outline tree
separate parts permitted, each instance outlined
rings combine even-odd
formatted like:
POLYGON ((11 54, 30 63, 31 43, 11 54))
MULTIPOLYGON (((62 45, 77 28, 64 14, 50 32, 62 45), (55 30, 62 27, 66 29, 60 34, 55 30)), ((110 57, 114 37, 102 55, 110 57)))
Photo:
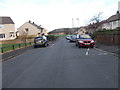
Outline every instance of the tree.
POLYGON ((99 12, 98 14, 94 16, 90 19, 90 24, 92 22, 97 23, 101 21, 103 12, 99 12))

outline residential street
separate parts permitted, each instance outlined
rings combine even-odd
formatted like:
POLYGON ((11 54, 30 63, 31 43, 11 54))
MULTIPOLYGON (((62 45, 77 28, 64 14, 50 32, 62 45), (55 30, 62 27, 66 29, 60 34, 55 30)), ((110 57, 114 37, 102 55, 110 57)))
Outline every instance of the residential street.
POLYGON ((3 62, 2 66, 3 74, 2 76, 3 80, 3 88, 117 88, 118 86, 118 58, 109 54, 109 53, 93 48, 79 48, 75 46, 75 43, 71 43, 64 38, 66 37, 60 37, 55 43, 45 48, 39 48, 31 50, 7 61, 3 62))

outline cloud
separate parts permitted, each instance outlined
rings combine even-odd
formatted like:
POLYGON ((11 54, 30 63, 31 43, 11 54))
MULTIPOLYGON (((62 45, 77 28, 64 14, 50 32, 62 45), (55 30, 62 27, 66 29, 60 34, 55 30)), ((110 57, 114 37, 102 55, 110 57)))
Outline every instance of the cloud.
POLYGON ((53 0, 48 0, 49 2, 42 0, 43 1, 45 2, 40 2, 41 0, 39 1, 35 0, 4 0, 4 3, 0 3, 0 6, 2 6, 2 8, 0 8, 1 14, 1 16, 10 16, 14 21, 16 25, 16 28, 20 27, 22 24, 29 20, 34 21, 35 23, 43 25, 43 26, 49 30, 52 30, 57 28, 72 27, 72 18, 74 18, 74 22, 76 27, 78 24, 76 18, 79 18, 80 20, 80 24, 81 26, 85 25, 89 23, 90 18, 96 14, 100 12, 103 12, 104 18, 102 19, 105 19, 113 14, 117 11, 117 3, 115 4, 110 5, 106 6, 106 4, 105 0, 101 0, 92 2, 93 1, 77 3, 77 0, 74 4, 70 2, 74 2, 71 0, 63 0, 65 1, 57 0, 59 1, 53 0))

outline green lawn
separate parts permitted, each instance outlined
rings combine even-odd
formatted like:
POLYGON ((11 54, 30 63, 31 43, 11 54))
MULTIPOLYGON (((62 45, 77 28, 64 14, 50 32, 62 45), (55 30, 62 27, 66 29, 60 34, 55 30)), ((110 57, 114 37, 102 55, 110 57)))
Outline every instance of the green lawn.
POLYGON ((54 35, 56 36, 63 37, 67 35, 65 34, 63 35, 54 35))
POLYGON ((23 47, 28 46, 34 43, 32 42, 33 43, 28 43, 24 44, 26 43, 16 44, 0 44, 0 47, 3 47, 1 48, 0 49, 0 53, 2 53, 12 50, 23 47))

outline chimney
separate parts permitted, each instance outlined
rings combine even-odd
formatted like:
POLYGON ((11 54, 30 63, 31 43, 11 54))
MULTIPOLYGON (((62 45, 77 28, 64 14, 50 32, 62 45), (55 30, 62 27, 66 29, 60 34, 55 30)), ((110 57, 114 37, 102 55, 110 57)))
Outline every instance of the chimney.
POLYGON ((117 14, 119 14, 119 11, 117 11, 117 14))
POLYGON ((29 22, 30 23, 31 23, 30 19, 29 22))
POLYGON ((34 25, 34 22, 33 23, 34 25))

